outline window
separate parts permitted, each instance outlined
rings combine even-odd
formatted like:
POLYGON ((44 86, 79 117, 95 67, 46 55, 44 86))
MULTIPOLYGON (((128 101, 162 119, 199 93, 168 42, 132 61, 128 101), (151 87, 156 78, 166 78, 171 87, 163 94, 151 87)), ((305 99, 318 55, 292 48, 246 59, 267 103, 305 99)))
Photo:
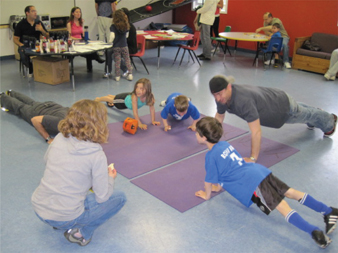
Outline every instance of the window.
MULTIPOLYGON (((192 5, 192 10, 196 10, 194 9, 199 6, 204 4, 205 0, 193 0, 192 5)), ((224 4, 224 5, 221 11, 221 14, 227 14, 228 4, 228 0, 223 0, 224 4)))

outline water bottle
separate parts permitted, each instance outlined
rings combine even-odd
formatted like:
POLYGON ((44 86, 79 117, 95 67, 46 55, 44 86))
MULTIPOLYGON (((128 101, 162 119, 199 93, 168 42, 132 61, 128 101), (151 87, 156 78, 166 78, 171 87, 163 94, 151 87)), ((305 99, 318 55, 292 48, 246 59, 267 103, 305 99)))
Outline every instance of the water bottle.
POLYGON ((87 41, 89 40, 89 37, 88 26, 84 26, 84 40, 87 41))

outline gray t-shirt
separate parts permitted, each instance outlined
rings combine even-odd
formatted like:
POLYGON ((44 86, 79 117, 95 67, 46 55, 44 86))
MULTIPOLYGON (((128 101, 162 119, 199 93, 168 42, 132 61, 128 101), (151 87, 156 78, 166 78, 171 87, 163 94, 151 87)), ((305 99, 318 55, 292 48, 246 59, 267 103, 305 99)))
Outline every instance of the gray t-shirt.
POLYGON ((231 100, 226 104, 217 103, 217 112, 223 115, 226 111, 232 114, 235 114, 249 123, 259 119, 260 119, 260 125, 275 128, 280 128, 285 123, 289 116, 290 106, 289 100, 287 94, 283 91, 278 89, 247 85, 240 85, 232 84, 232 93, 231 100))

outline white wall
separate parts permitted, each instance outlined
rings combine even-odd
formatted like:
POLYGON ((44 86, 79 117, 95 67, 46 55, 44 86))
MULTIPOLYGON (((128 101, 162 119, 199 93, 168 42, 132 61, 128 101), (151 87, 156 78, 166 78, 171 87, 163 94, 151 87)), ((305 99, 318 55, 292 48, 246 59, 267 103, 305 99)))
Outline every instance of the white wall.
MULTIPOLYGON (((96 16, 94 0, 32 0, 29 1, 25 0, 0 0, 1 20, 3 20, 2 24, 7 24, 10 15, 23 15, 24 9, 26 6, 31 4, 35 6, 39 14, 49 14, 52 16, 68 16, 71 8, 75 5, 78 6, 82 9, 83 17, 85 21, 85 25, 89 25, 90 38, 95 40, 98 33, 96 21, 96 16)), ((0 57, 14 55, 14 48, 12 38, 12 33, 9 28, 0 29, 0 57)), ((172 23, 172 11, 170 11, 157 16, 156 16, 137 22, 134 24, 136 28, 145 29, 151 22, 158 23, 172 23)), ((129 9, 133 9, 147 4, 150 0, 123 0, 118 4, 118 8, 125 7, 129 9)))

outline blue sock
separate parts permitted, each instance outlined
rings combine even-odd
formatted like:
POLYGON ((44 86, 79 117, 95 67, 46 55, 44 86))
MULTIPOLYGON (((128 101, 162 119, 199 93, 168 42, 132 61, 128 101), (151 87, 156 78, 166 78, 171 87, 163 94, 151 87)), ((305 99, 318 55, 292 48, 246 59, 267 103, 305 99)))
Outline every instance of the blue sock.
POLYGON ((299 200, 299 203, 308 207, 317 212, 319 212, 323 214, 324 215, 326 215, 332 212, 332 209, 324 204, 325 203, 320 202, 315 199, 310 195, 306 193, 305 194, 301 200, 299 200))
POLYGON ((314 230, 320 230, 319 228, 313 225, 312 225, 303 219, 295 210, 291 210, 287 215, 285 218, 285 220, 298 228, 310 234, 311 235, 314 230))

